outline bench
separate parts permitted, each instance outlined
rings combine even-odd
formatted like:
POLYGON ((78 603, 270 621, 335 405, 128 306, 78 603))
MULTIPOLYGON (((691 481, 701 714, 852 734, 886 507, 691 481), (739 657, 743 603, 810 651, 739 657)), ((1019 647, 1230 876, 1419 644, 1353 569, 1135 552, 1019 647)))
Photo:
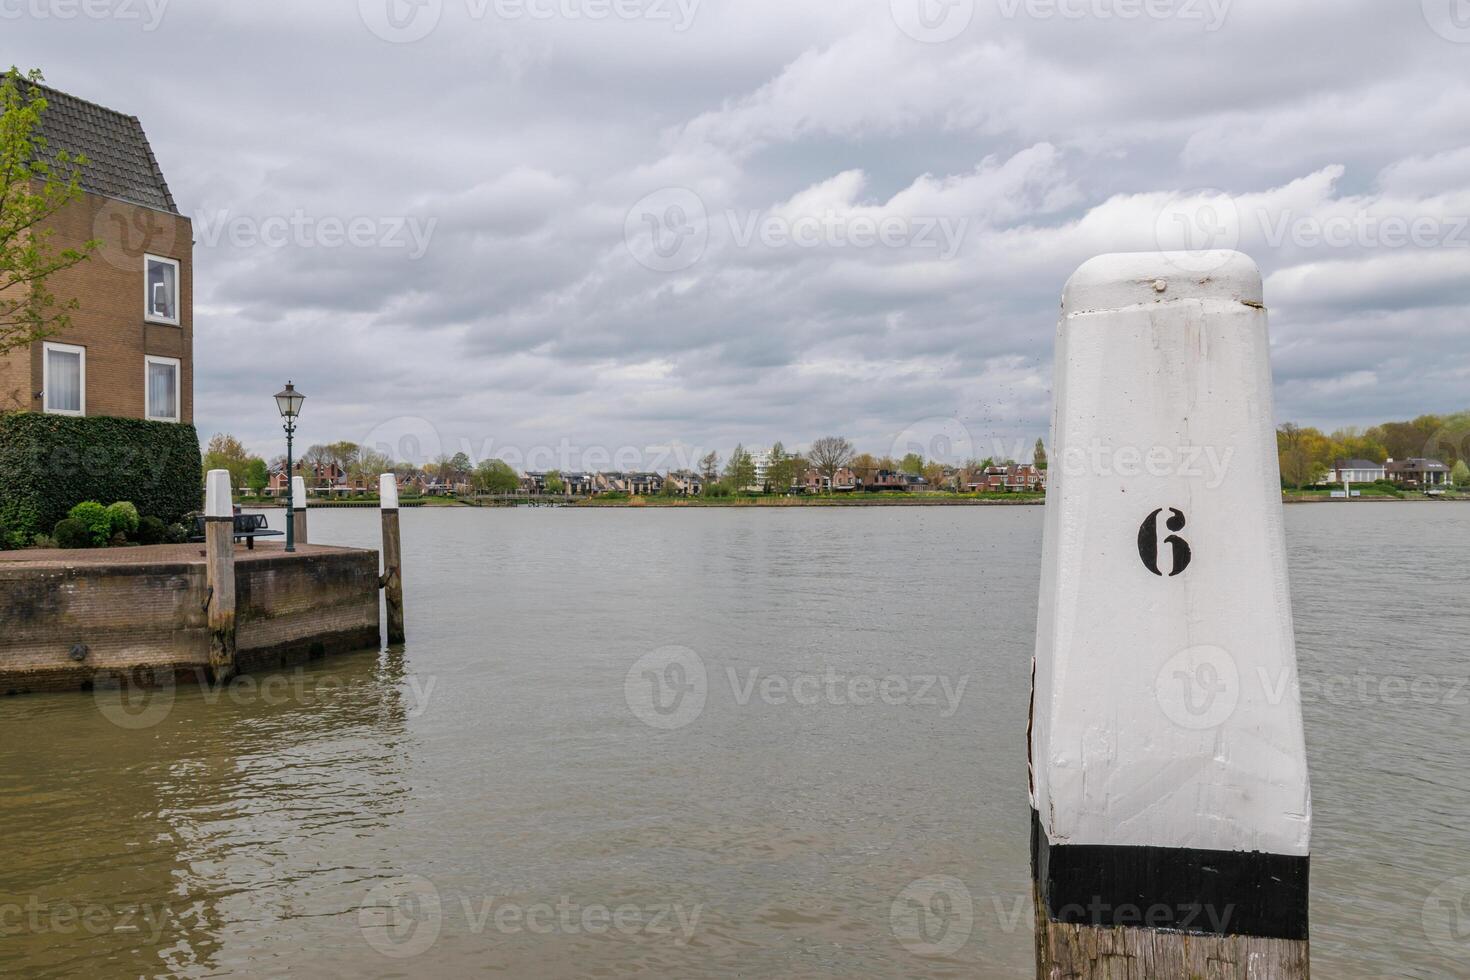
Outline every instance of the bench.
MULTIPOLYGON (((245 514, 235 513, 234 518, 233 538, 236 543, 244 539, 248 550, 253 550, 255 540, 262 537, 281 536, 284 532, 269 528, 265 514, 245 514)), ((190 539, 193 542, 203 542, 205 538, 204 528, 205 520, 203 515, 196 515, 194 521, 194 532, 190 539)))

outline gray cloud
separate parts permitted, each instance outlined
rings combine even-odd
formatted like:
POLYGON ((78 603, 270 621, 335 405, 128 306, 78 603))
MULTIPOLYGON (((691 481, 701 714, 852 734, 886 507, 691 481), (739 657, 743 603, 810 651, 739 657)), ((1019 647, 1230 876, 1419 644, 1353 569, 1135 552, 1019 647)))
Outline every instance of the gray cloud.
POLYGON ((1278 416, 1331 425, 1466 408, 1470 244, 1451 233, 1470 211, 1470 48, 1433 31, 1415 4, 1222 2, 1220 22, 1032 15, 1037 5, 980 0, 965 31, 943 44, 924 44, 900 31, 886 3, 704 0, 685 31, 664 20, 474 16, 483 3, 445 0, 437 28, 413 43, 386 42, 367 25, 388 2, 204 4, 174 0, 153 32, 127 20, 7 20, 13 60, 44 68, 53 85, 139 116, 197 233, 222 214, 256 228, 273 218, 433 225, 421 258, 381 240, 331 247, 297 237, 275 246, 223 236, 196 246, 196 411, 202 431, 230 430, 269 454, 279 443, 271 394, 289 375, 308 393, 305 438, 365 437, 422 418, 446 447, 627 446, 801 443, 835 431, 878 453, 909 427, 957 418, 980 442, 1032 440, 1046 428, 1056 301, 1070 271, 1096 252, 1156 248, 1172 202, 1230 202, 1226 234, 1262 264, 1273 321, 1278 416), (624 234, 647 231, 634 205, 670 187, 693 191, 705 240, 691 261, 665 272, 642 265, 624 234), (952 256, 916 243, 920 224, 941 219, 965 224, 952 256), (804 219, 822 225, 811 245, 743 240, 752 228, 800 229, 804 219), (1437 222, 1429 241, 1394 244, 1379 234, 1396 220, 1437 222), (854 242, 882 222, 902 231, 896 244, 854 242), (245 374, 229 358, 242 345, 257 353, 245 374), (1345 240, 1320 239, 1346 221, 1345 240))

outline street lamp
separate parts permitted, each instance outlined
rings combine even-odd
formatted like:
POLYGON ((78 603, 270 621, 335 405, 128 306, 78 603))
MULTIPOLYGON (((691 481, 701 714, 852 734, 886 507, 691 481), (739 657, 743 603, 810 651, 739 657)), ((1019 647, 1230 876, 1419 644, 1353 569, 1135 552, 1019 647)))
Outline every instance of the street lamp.
POLYGON ((292 445, 296 419, 299 415, 305 396, 295 390, 293 384, 288 381, 284 390, 276 394, 275 398, 281 417, 285 420, 283 424, 287 439, 287 447, 285 477, 287 498, 286 503, 286 538, 285 551, 290 553, 295 551, 294 540, 294 509, 292 445))

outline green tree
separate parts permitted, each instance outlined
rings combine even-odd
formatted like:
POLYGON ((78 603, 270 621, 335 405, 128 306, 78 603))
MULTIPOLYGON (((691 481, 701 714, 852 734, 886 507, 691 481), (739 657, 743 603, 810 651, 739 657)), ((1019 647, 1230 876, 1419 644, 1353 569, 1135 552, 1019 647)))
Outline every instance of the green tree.
POLYGON ((1465 487, 1470 484, 1470 465, 1467 465, 1465 459, 1459 459, 1455 463, 1451 470, 1450 479, 1453 484, 1458 487, 1465 487))
POLYGON ((328 444, 325 448, 332 463, 345 473, 351 473, 361 451, 361 447, 351 441, 339 441, 328 444))
POLYGON ((351 477, 364 483, 370 493, 376 491, 379 477, 386 473, 395 472, 393 459, 385 454, 371 449, 358 449, 347 469, 351 477))
POLYGON ((1043 440, 1039 437, 1037 438, 1033 452, 1033 465, 1039 470, 1046 470, 1048 467, 1048 459, 1043 440))
POLYGON ((211 470, 222 469, 229 471, 232 487, 238 489, 249 486, 248 475, 252 457, 237 438, 229 434, 217 433, 210 439, 203 456, 203 468, 206 473, 211 470))
POLYGON ((782 443, 778 441, 771 447, 766 476, 767 489, 776 493, 785 494, 789 492, 798 475, 795 464, 797 459, 794 455, 787 453, 782 443))
POLYGON ((743 445, 737 444, 725 469, 725 482, 730 485, 733 490, 737 492, 750 488, 755 482, 755 466, 751 454, 743 448, 743 445))
POLYGON ((916 475, 923 475, 925 467, 925 462, 922 456, 916 453, 909 453, 902 458, 897 468, 901 473, 916 475))
POLYGON ((1330 466, 1333 445, 1318 429, 1308 427, 1304 428, 1292 423, 1285 423, 1280 426, 1277 433, 1279 464, 1283 483, 1297 489, 1317 481, 1330 466))
POLYGON ((559 471, 553 470, 546 475, 545 480, 545 489, 548 494, 562 494, 566 492, 566 485, 559 471))
POLYGON ((490 494, 507 494, 516 492, 520 485, 519 475, 508 463, 499 459, 487 459, 474 469, 473 481, 475 488, 478 492, 490 494))
POLYGON ((269 483, 269 471, 265 460, 257 456, 252 456, 247 462, 244 474, 244 484, 254 495, 259 496, 262 491, 269 483))
POLYGON ((51 276, 86 261, 101 243, 91 239, 80 248, 55 250, 49 245, 54 232, 48 222, 66 206, 81 197, 80 173, 87 159, 59 150, 52 153, 37 129, 48 104, 37 84, 43 78, 37 70, 24 74, 14 67, 0 78, 0 355, 65 329, 70 323, 69 313, 79 308, 76 299, 60 303, 47 287, 51 276))

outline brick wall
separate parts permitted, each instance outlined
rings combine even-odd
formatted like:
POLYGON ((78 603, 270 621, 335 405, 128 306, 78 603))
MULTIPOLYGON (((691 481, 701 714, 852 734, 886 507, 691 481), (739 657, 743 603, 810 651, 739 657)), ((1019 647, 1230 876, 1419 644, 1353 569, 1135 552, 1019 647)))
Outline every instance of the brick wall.
MULTIPOLYGON (((111 554, 90 564, 83 559, 0 562, 0 694, 82 689, 126 677, 142 680, 189 675, 208 666, 209 639, 204 603, 208 591, 199 547, 180 548, 181 559, 126 562, 111 554), (68 654, 77 642, 87 646, 86 660, 74 663, 68 654)), ((241 670, 267 670, 327 654, 377 647, 379 640, 378 552, 369 550, 308 548, 294 556, 237 554, 237 649, 241 670)))
MULTIPOLYGON (((81 307, 71 313, 72 328, 47 340, 86 348, 86 415, 145 418, 145 354, 179 359, 181 363, 180 382, 181 422, 193 422, 192 226, 190 219, 86 193, 56 216, 51 246, 56 249, 75 248, 94 238, 102 244, 90 259, 51 278, 48 288, 61 302, 76 298, 81 307), (180 262, 180 326, 150 323, 145 320, 145 253, 180 262)), ((42 401, 32 396, 43 387, 43 345, 38 343, 0 358, 0 408, 11 392, 19 392, 26 407, 40 412, 42 401)))

